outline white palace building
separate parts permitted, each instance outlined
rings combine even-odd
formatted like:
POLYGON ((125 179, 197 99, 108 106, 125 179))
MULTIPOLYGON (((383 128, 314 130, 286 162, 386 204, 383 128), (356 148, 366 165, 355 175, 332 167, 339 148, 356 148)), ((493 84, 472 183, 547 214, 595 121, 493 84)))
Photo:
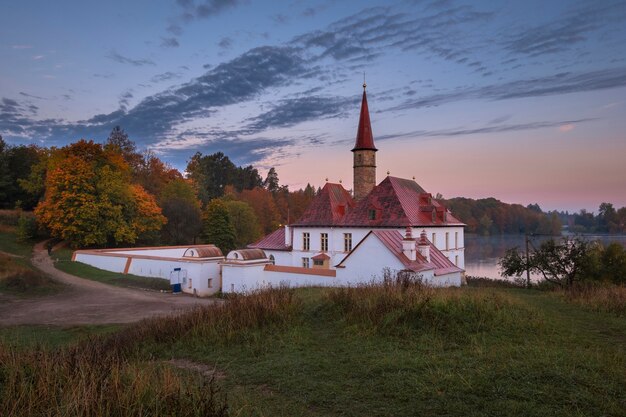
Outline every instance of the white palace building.
POLYGON ((340 184, 326 183, 300 219, 273 232, 247 248, 233 251, 224 258, 219 250, 196 247, 181 247, 177 250, 153 248, 81 251, 75 253, 75 260, 106 269, 115 262, 105 262, 101 257, 127 258, 117 261, 119 272, 132 271, 139 275, 169 278, 183 275, 182 291, 199 295, 210 295, 218 291, 243 293, 269 286, 353 286, 382 280, 384 271, 395 274, 401 271, 414 275, 431 286, 461 286, 464 280, 464 224, 413 180, 388 176, 376 185, 376 148, 374 144, 365 89, 364 85, 360 116, 355 145, 352 150, 354 158, 354 197, 340 184), (150 268, 151 256, 159 264, 159 268, 150 268), (174 253, 168 268, 165 253, 174 253), (132 252, 143 255, 134 262, 132 252), (211 256, 205 258, 197 256, 203 252, 211 256), (141 267, 133 268, 133 262, 141 263, 141 267), (194 256, 189 255, 194 248, 194 256))

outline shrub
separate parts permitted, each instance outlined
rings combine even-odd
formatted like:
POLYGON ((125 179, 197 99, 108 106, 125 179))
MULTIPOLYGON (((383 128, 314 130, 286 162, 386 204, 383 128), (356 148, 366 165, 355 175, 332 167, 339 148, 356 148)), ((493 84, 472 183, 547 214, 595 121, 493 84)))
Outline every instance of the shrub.
POLYGON ((30 212, 29 214, 21 213, 17 223, 17 240, 23 242, 27 241, 34 238, 38 236, 38 226, 35 217, 30 212))

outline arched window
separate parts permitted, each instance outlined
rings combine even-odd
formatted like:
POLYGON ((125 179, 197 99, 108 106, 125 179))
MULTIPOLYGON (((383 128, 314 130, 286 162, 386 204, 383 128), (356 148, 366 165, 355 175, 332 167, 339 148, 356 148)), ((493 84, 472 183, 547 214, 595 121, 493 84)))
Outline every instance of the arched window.
POLYGON ((270 261, 272 265, 275 265, 275 259, 274 255, 270 255, 269 257, 269 261, 270 261))

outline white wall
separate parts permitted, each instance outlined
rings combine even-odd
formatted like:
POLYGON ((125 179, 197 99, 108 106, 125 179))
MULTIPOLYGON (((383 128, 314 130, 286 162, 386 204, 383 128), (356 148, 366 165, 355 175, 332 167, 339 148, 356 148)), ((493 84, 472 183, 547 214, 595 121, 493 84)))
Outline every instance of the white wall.
POLYGON ((75 261, 87 264, 95 267, 101 269, 113 272, 122 273, 124 272, 125 266, 127 261, 127 257, 117 257, 107 256, 104 254, 100 255, 85 253, 76 252, 75 261))
POLYGON ((297 287, 320 286, 339 286, 340 284, 336 277, 290 272, 269 271, 264 270, 265 264, 247 265, 238 265, 226 263, 222 265, 223 287, 222 291, 225 293, 246 293, 270 287, 277 287, 284 285, 294 288, 297 287))
POLYGON ((201 296, 211 295, 219 291, 221 286, 221 277, 220 260, 205 261, 188 259, 150 259, 114 256, 105 252, 93 253, 86 253, 76 252, 75 261, 84 263, 101 269, 123 274, 127 259, 132 258, 128 273, 144 277, 165 279, 169 282, 175 268, 181 268, 181 285, 183 292, 201 296), (209 289, 209 279, 212 279, 212 287, 209 289))
POLYGON ((179 247, 175 248, 140 248, 125 250, 119 250, 103 251, 106 252, 116 254, 123 254, 132 255, 149 256, 164 257, 175 258, 179 258, 183 257, 184 252, 190 247, 179 247))

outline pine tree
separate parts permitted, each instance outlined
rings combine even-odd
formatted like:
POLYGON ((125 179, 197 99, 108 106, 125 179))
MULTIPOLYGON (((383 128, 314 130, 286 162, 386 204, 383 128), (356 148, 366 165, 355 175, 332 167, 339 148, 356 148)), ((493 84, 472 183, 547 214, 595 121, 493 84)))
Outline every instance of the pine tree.
POLYGON ((269 191, 273 194, 277 192, 280 188, 278 175, 274 167, 272 167, 269 171, 263 185, 269 191))

